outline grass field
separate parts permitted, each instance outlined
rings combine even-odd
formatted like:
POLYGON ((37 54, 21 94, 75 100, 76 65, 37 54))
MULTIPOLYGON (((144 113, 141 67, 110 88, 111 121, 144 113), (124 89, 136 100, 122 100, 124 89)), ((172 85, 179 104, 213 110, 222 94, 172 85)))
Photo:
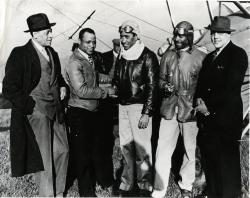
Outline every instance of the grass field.
MULTIPOLYGON (((26 197, 37 196, 38 192, 37 187, 34 181, 34 177, 32 174, 22 177, 18 178, 14 178, 10 177, 10 172, 9 149, 9 132, 8 128, 10 124, 10 110, 6 109, 0 109, 0 197, 26 197)), ((248 198, 249 192, 249 154, 249 137, 250 136, 246 135, 241 142, 241 156, 242 178, 242 186, 243 198, 248 198)), ((197 161, 197 178, 195 183, 194 194, 196 195, 201 193, 204 187, 204 176, 205 175, 201 174, 199 161, 197 161)), ((171 175, 170 182, 166 198, 181 198, 179 190, 174 180, 173 174, 171 175)), ((119 150, 118 141, 116 141, 114 148, 113 160, 114 164, 115 172, 119 167, 119 162, 121 159, 121 155, 119 150)), ((98 197, 110 197, 110 189, 103 189, 99 186, 96 186, 96 190, 98 197)), ((76 182, 69 191, 67 197, 78 197, 79 195, 77 191, 76 182)))

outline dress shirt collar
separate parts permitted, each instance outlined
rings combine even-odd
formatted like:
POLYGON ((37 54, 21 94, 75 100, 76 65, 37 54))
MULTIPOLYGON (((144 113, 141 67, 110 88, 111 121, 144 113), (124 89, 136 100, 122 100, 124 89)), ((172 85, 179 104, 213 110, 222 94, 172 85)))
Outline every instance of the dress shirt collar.
POLYGON ((46 60, 50 61, 49 57, 45 49, 45 47, 41 46, 37 41, 32 38, 32 40, 31 38, 32 42, 37 49, 46 59, 46 60))
POLYGON ((217 49, 216 55, 217 57, 228 44, 229 44, 230 40, 221 48, 217 49))
POLYGON ((89 60, 89 55, 83 51, 79 48, 78 49, 79 53, 83 56, 88 60, 89 60))

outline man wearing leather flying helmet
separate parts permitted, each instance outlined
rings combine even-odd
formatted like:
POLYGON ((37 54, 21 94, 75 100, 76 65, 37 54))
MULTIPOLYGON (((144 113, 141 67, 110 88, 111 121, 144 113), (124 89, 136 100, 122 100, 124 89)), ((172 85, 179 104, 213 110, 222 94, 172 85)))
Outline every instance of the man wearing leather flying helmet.
POLYGON ((171 166, 171 158, 176 146, 179 134, 181 134, 183 139, 185 150, 182 165, 180 171, 181 180, 178 182, 183 198, 190 198, 192 195, 193 182, 195 181, 195 161, 196 139, 198 131, 196 124, 193 106, 193 99, 199 72, 201 68, 203 59, 205 54, 197 49, 193 45, 193 27, 188 21, 183 21, 178 23, 173 31, 175 48, 165 51, 160 63, 160 79, 159 84, 163 99, 162 100, 160 109, 161 119, 157 151, 156 155, 155 172, 154 190, 151 197, 162 198, 165 196, 167 189, 171 166))

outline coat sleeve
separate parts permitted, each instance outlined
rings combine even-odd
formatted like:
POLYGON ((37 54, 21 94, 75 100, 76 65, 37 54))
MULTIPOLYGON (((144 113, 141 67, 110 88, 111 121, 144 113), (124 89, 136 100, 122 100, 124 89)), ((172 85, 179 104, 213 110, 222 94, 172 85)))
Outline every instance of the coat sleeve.
POLYGON ((72 61, 68 66, 67 73, 70 83, 70 84, 79 98, 84 99, 96 99, 101 98, 102 94, 102 89, 98 87, 90 87, 87 82, 85 78, 85 72, 80 63, 76 61, 72 61))
POLYGON ((159 63, 157 58, 155 54, 153 53, 149 55, 148 54, 146 61, 146 73, 147 71, 146 77, 145 88, 146 94, 145 92, 146 98, 143 108, 142 113, 142 114, 146 114, 151 116, 155 107, 155 102, 157 98, 158 87, 159 71, 159 63))
POLYGON ((29 96, 29 93, 26 93, 23 88, 23 77, 25 64, 23 58, 24 60, 24 58, 21 53, 21 49, 15 48, 14 48, 11 53, 7 61, 5 69, 5 75, 3 81, 3 90, 2 88, 3 96, 6 98, 12 103, 13 107, 17 109, 25 115, 32 114, 34 106, 35 106, 35 102, 31 96, 29 96))
MULTIPOLYGON (((119 61, 119 57, 117 57, 117 59, 115 63, 114 77, 113 77, 112 81, 112 85, 116 87, 117 88, 119 83, 119 76, 120 72, 119 61)), ((117 91, 119 90, 115 90, 117 91)))
POLYGON ((202 66, 199 72, 197 83, 197 84, 194 96, 194 106, 196 106, 196 100, 199 98, 203 98, 204 83, 205 77, 205 73, 207 65, 207 60, 209 56, 210 55, 207 55, 202 62, 202 66))
POLYGON ((167 67, 168 61, 167 63, 168 59, 168 53, 165 53, 161 59, 160 64, 159 79, 159 87, 162 91, 166 86, 166 84, 169 82, 167 82, 168 66, 167 67))

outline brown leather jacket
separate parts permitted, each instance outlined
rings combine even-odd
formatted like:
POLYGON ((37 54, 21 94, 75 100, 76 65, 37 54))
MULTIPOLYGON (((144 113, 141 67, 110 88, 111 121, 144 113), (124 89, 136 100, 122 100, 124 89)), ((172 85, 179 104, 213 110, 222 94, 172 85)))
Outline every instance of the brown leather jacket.
POLYGON ((69 59, 69 63, 67 64, 65 68, 66 72, 66 79, 69 85, 70 89, 70 98, 68 103, 70 106, 82 108, 86 109, 90 111, 96 111, 99 103, 99 100, 102 96, 102 89, 98 87, 97 80, 97 74, 94 67, 89 62, 79 51, 77 48, 73 53, 69 59))
POLYGON ((117 58, 115 74, 114 79, 114 83, 117 87, 118 93, 118 99, 119 103, 123 105, 134 104, 144 104, 142 114, 147 114, 151 116, 153 111, 157 92, 158 82, 158 76, 159 64, 156 56, 154 52, 145 47, 140 57, 136 60, 126 60, 123 58, 117 58))
POLYGON ((195 119, 193 113, 193 99, 196 88, 199 72, 202 66, 202 62, 206 54, 195 48, 191 49, 193 50, 181 51, 179 55, 176 50, 169 50, 165 52, 161 60, 160 65, 160 77, 159 84, 161 93, 163 93, 163 97, 160 110, 161 116, 166 119, 172 119, 174 115, 177 105, 178 109, 178 115, 177 117, 178 121, 183 122, 194 121, 195 119), (173 86, 173 91, 168 91, 168 86, 173 86))

